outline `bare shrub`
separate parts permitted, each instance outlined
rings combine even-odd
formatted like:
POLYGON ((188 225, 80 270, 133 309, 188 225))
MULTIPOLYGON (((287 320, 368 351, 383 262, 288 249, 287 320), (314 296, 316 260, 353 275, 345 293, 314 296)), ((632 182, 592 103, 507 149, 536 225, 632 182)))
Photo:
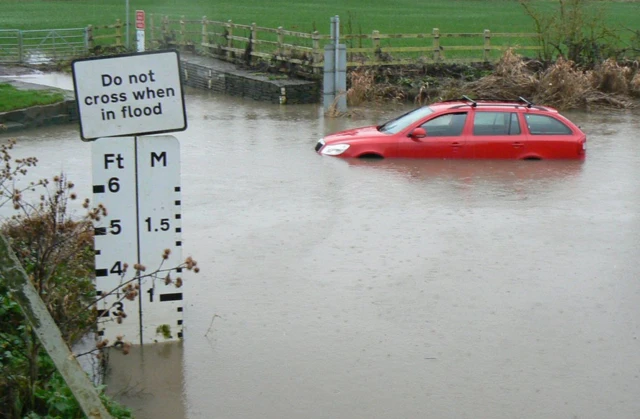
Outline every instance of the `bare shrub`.
POLYGON ((629 93, 629 85, 633 75, 632 68, 620 66, 614 59, 607 59, 593 71, 593 84, 596 89, 605 93, 623 94, 624 95, 629 93))
POLYGON ((640 97, 640 72, 636 72, 629 84, 629 88, 630 94, 636 97, 640 97))
POLYGON ((359 68, 349 73, 349 78, 351 87, 347 90, 347 101, 349 105, 357 106, 374 98, 375 76, 371 70, 363 68, 359 68))
POLYGON ((551 105, 561 109, 567 109, 581 107, 584 105, 587 94, 593 91, 590 75, 577 69, 572 61, 560 58, 541 74, 540 79, 539 89, 533 97, 537 103, 542 103, 551 105))
POLYGON ((538 89, 539 82, 534 73, 529 70, 522 58, 510 48, 506 50, 498 62, 494 73, 475 82, 472 82, 467 85, 467 91, 479 97, 509 100, 521 96, 528 97, 532 97, 538 89))

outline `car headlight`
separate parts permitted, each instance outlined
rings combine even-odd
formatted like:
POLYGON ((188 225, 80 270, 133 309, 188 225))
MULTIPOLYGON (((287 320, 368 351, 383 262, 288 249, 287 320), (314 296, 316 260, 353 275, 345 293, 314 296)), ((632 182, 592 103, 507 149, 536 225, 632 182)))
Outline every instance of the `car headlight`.
POLYGON ((326 155, 336 156, 341 154, 349 148, 351 146, 348 144, 338 144, 334 145, 327 145, 321 150, 321 154, 326 155))

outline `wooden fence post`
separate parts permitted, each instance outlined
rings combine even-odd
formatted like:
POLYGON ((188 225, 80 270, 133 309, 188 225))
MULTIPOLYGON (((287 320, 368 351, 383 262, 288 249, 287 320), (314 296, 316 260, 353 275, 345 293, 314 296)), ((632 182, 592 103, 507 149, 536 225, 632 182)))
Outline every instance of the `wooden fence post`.
POLYGON ((380 45, 380 40, 379 31, 375 29, 372 33, 372 40, 374 51, 374 56, 376 60, 380 59, 381 52, 380 45))
POLYGON ((168 15, 165 15, 162 20, 162 29, 161 27, 162 33, 162 38, 165 43, 169 38, 169 19, 168 15))
MULTIPOLYGON (((258 45, 257 40, 258 33, 257 29, 257 25, 254 21, 251 26, 251 34, 248 47, 252 55, 253 52, 257 52, 258 45)), ((253 62, 252 56, 245 58, 250 61, 248 62, 253 62)))
POLYGON ((434 61, 439 61, 441 56, 440 51, 440 36, 439 29, 437 28, 433 28, 432 35, 433 33, 433 57, 434 61))
POLYGON ((278 46, 277 51, 277 55, 283 56, 284 54, 284 40, 283 27, 279 26, 277 30, 277 40, 278 46))
MULTIPOLYGON (((318 31, 314 31, 312 35, 312 50, 313 64, 318 63, 322 60, 323 54, 320 50, 320 36, 318 31)), ((315 71, 315 66, 314 68, 314 73, 315 71)))
POLYGON ((180 45, 181 47, 185 47, 186 46, 186 42, 185 33, 186 33, 185 26, 185 16, 181 16, 180 23, 180 45))
POLYGON ((122 46, 122 25, 120 19, 117 19, 116 22, 115 26, 116 32, 115 36, 116 42, 116 46, 122 46))
POLYGON ((94 45, 93 44, 93 27, 92 25, 88 25, 87 27, 86 34, 86 42, 87 48, 89 51, 93 49, 94 45))
POLYGON ((232 52, 231 48, 233 48, 233 25, 232 20, 228 20, 227 27, 227 48, 229 48, 227 51, 226 55, 228 60, 232 60, 233 56, 233 52, 232 52))
POLYGON ((202 19, 202 25, 201 38, 201 42, 203 45, 204 47, 204 44, 208 44, 207 22, 206 16, 203 16, 202 19))
POLYGON ((491 35, 490 30, 486 29, 484 31, 484 43, 483 60, 485 61, 489 61, 491 50, 491 35))
POLYGON ((151 48, 154 48, 155 46, 155 41, 154 22, 154 15, 152 14, 149 15, 150 37, 150 44, 151 48))

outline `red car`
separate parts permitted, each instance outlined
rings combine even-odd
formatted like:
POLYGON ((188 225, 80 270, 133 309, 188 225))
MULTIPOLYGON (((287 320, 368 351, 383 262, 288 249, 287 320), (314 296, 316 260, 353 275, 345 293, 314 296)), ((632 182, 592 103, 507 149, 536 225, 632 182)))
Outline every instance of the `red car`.
POLYGON ((485 159, 584 159, 586 150, 586 134, 577 126, 550 107, 535 105, 523 98, 516 102, 485 100, 474 101, 464 95, 463 99, 436 103, 416 109, 378 126, 371 126, 343 131, 326 136, 317 143, 315 149, 319 154, 349 158, 432 158, 451 159, 456 158, 485 159))

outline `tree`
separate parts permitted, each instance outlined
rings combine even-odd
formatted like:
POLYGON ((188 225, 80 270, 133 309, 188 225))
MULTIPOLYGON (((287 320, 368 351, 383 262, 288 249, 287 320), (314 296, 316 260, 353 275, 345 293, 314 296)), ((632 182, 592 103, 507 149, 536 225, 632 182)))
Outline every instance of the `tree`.
POLYGON ((606 12, 604 3, 591 0, 557 0, 554 7, 548 7, 549 3, 534 2, 533 0, 519 0, 526 14, 533 19, 536 32, 539 36, 539 41, 541 48, 540 57, 543 61, 550 62, 558 55, 586 67, 592 67, 608 58, 617 56, 620 52, 615 48, 620 40, 615 30, 608 29, 605 22, 606 12))

